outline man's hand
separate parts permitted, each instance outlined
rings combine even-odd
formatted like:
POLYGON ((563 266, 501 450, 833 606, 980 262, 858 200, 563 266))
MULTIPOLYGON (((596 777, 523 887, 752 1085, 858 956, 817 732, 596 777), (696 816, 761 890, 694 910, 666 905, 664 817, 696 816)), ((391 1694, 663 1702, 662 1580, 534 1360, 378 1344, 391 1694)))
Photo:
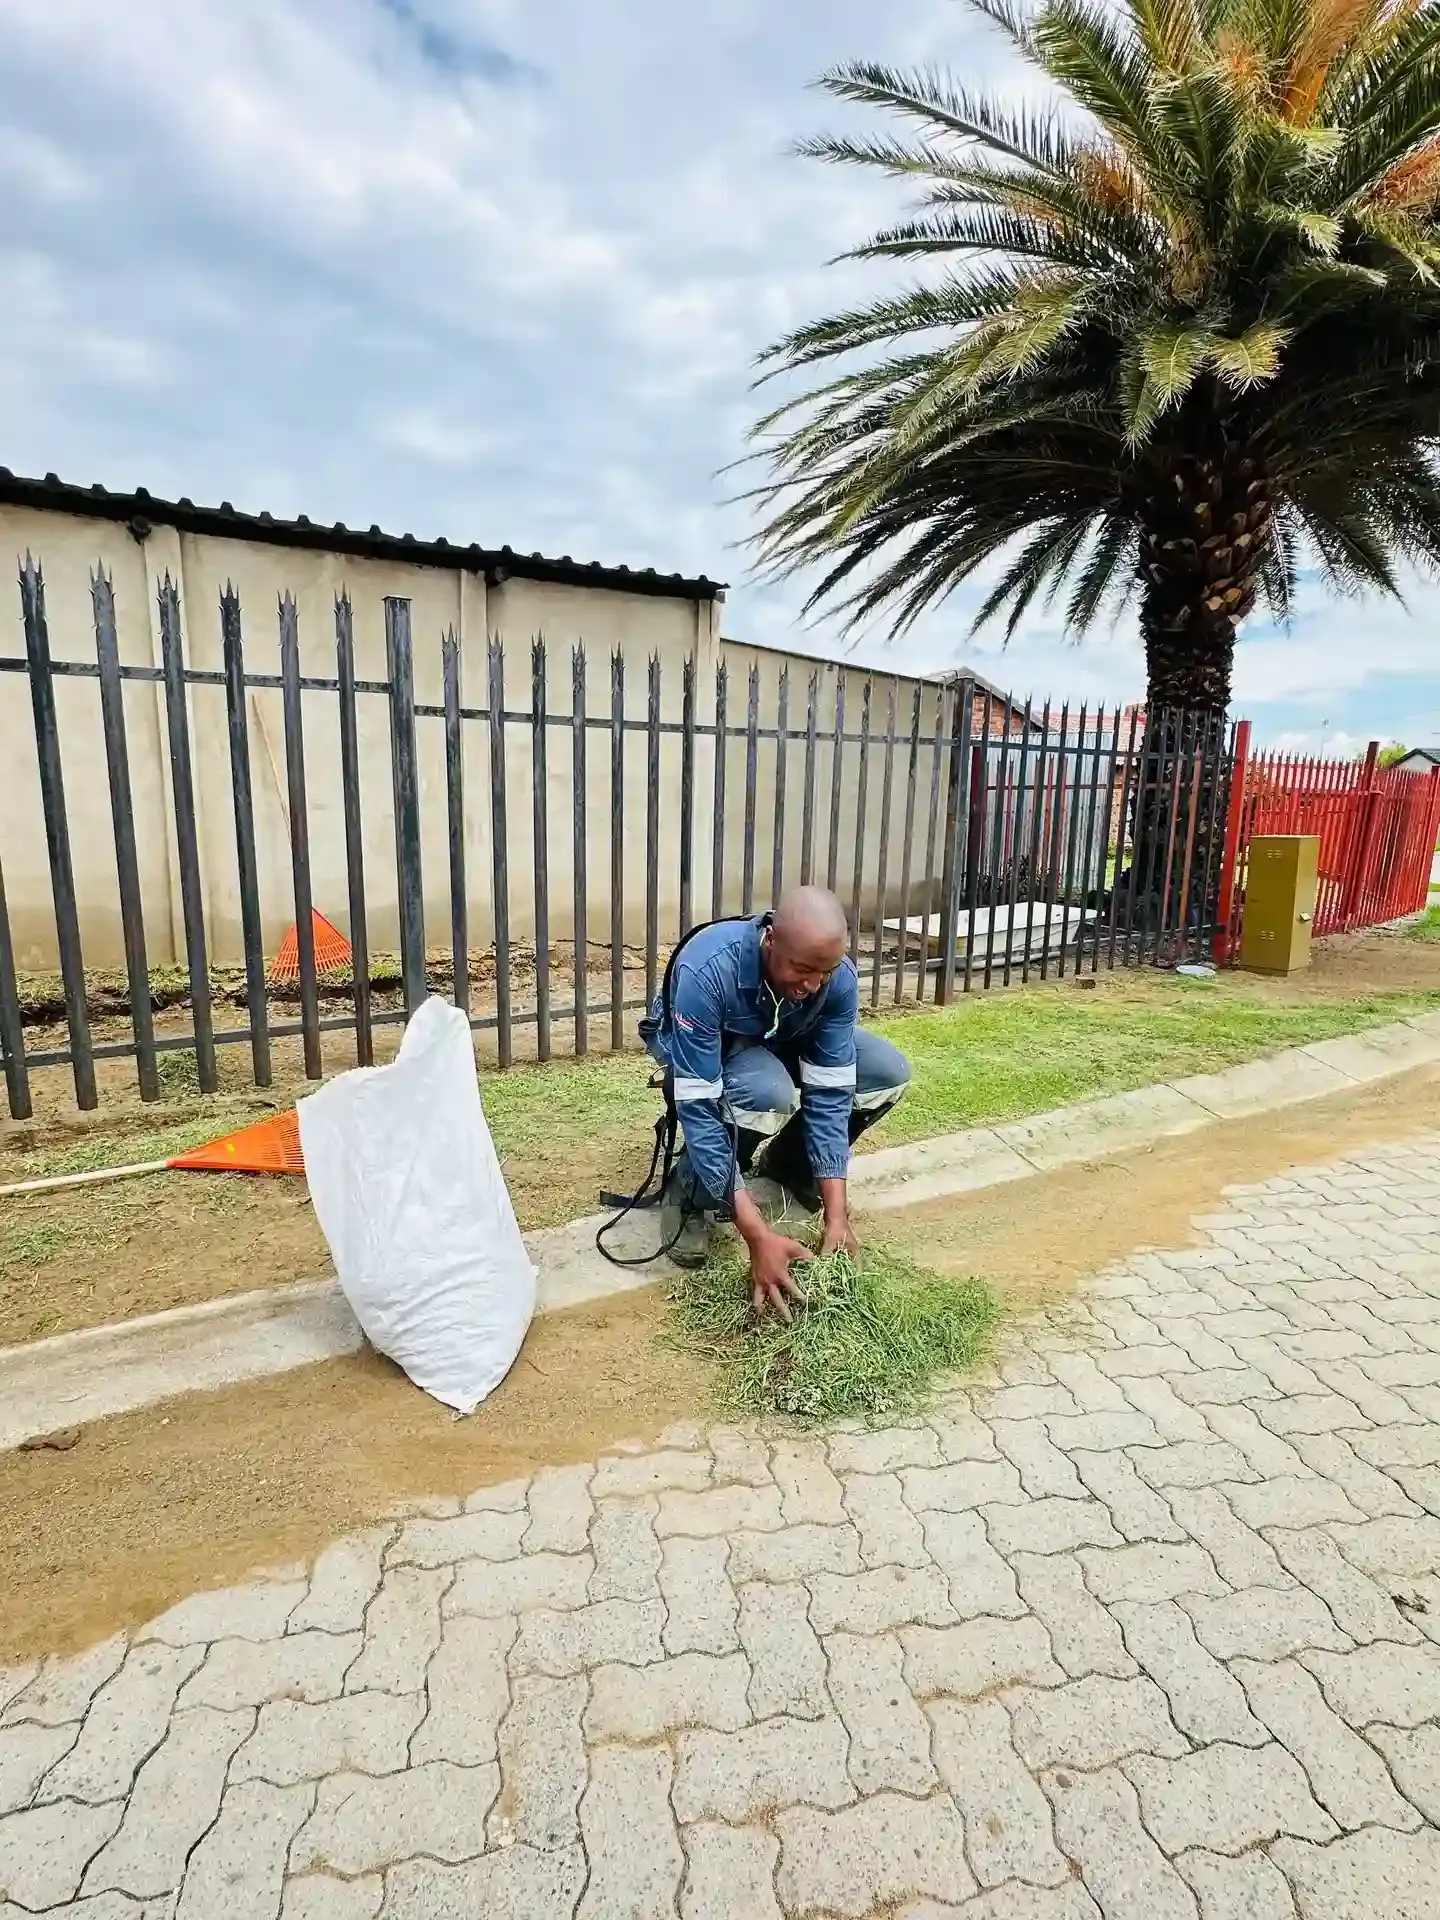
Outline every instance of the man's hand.
POLYGON ((736 1189, 733 1200, 735 1223, 750 1251, 752 1302, 757 1316, 768 1310, 776 1312, 787 1322, 791 1320, 790 1301, 803 1306, 806 1297, 791 1271, 791 1262, 807 1261, 813 1257, 809 1248, 769 1227, 745 1189, 736 1189))
POLYGON ((820 1252, 822 1256, 843 1251, 853 1259, 859 1255, 859 1244, 850 1221, 846 1183, 843 1179, 828 1179, 819 1182, 823 1209, 823 1234, 820 1252))

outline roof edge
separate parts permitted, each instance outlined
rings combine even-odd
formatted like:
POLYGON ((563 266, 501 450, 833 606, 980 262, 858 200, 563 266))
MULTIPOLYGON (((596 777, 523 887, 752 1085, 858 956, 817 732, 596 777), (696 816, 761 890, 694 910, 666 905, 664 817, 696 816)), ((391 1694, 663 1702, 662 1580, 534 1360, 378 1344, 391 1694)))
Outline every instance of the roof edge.
POLYGON ((173 502, 158 498, 141 487, 128 494, 63 482, 52 472, 39 479, 19 476, 0 466, 0 503, 124 523, 140 539, 155 525, 170 526, 182 532, 482 574, 492 586, 512 578, 653 596, 708 601, 724 598, 725 583, 642 569, 519 553, 507 545, 497 549, 385 533, 377 525, 362 531, 337 523, 327 528, 303 516, 290 521, 263 513, 249 515, 224 502, 217 508, 198 506, 186 497, 173 502))

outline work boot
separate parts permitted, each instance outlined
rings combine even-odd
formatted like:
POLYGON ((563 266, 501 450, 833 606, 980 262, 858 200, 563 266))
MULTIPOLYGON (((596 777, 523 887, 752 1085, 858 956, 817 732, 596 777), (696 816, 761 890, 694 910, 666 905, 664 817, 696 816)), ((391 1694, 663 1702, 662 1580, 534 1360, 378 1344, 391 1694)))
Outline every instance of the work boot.
POLYGON ((755 1172, 757 1176, 777 1183, 808 1214, 818 1214, 822 1209, 822 1199, 817 1181, 801 1143, 785 1138, 789 1131, 788 1125, 755 1159, 755 1172))
POLYGON ((704 1209, 694 1203, 694 1185, 675 1169, 667 1182, 661 1200, 661 1244, 670 1260, 683 1269, 698 1269, 705 1265, 709 1257, 710 1221, 704 1209))

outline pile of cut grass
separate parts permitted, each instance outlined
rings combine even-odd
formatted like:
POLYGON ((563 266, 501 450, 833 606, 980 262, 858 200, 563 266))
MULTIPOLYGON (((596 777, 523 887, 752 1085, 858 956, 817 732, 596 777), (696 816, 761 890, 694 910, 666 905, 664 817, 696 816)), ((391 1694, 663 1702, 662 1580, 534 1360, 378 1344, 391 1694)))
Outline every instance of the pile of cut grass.
POLYGON ((855 1260, 841 1252, 795 1268, 808 1300, 789 1324, 774 1314, 754 1319, 747 1264, 738 1249, 718 1254, 704 1268, 684 1275, 670 1294, 669 1337, 683 1349, 711 1362, 718 1371, 717 1397, 728 1412, 747 1415, 778 1414, 807 1424, 855 1416, 871 1419, 917 1409, 938 1376, 972 1364, 986 1344, 1000 1313, 989 1291, 979 1281, 950 1282, 885 1246, 871 1245, 855 1260))

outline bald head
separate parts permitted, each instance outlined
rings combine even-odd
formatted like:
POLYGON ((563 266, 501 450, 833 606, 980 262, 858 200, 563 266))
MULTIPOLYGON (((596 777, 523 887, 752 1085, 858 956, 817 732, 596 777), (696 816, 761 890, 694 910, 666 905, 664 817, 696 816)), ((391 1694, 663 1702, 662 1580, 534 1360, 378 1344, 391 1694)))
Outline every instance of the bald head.
POLYGON ((774 911, 763 954, 765 974, 774 992, 788 999, 798 1001, 816 993, 841 963, 848 945, 849 931, 845 912, 838 898, 826 889, 805 885, 785 892, 774 911))

